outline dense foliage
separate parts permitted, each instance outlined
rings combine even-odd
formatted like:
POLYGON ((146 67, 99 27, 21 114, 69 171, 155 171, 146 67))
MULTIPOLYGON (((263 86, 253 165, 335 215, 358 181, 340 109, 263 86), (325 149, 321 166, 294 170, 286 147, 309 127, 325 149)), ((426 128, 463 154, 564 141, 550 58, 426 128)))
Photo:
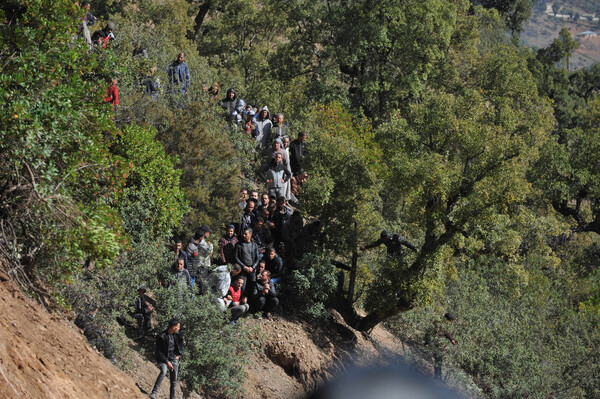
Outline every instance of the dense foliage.
POLYGON ((487 397, 598 397, 600 286, 599 266, 600 202, 600 67, 570 72, 569 61, 578 44, 565 29, 547 49, 531 50, 510 42, 531 10, 532 1, 285 1, 210 0, 205 1, 101 0, 92 5, 101 22, 114 21, 116 39, 105 49, 85 45, 77 32, 83 11, 68 0, 50 2, 34 0, 0 8, 0 266, 43 302, 82 311, 96 304, 115 344, 124 336, 115 318, 127 318, 138 285, 147 283, 159 301, 158 320, 161 325, 172 315, 182 316, 184 334, 190 338, 182 376, 212 396, 235 396, 243 378, 238 358, 246 358, 251 342, 240 338, 240 329, 231 328, 207 295, 192 299, 160 286, 170 262, 167 246, 172 237, 186 239, 204 222, 217 230, 238 217, 237 198, 240 187, 252 185, 260 162, 251 139, 225 123, 219 101, 231 85, 243 99, 285 114, 293 134, 306 130, 311 153, 300 208, 323 224, 312 248, 297 265, 286 291, 297 310, 310 317, 321 316, 337 284, 331 260, 352 270, 350 287, 346 279, 347 302, 367 312, 367 317, 347 317, 355 329, 368 330, 382 321, 444 367, 445 372, 460 369, 487 397), (387 257, 382 250, 359 251, 359 247, 375 240, 383 228, 401 233, 418 248, 401 259, 387 257), (181 50, 191 71, 191 84, 185 97, 170 88, 167 70, 181 50), (118 77, 122 104, 115 109, 102 101, 111 76, 118 77), (161 82, 155 98, 144 94, 144 79, 161 82), (454 346, 440 338, 440 330, 449 330, 458 343, 454 346), (223 91, 214 97, 205 89, 218 81, 223 91), (446 311, 457 316, 454 322, 443 321, 446 311))

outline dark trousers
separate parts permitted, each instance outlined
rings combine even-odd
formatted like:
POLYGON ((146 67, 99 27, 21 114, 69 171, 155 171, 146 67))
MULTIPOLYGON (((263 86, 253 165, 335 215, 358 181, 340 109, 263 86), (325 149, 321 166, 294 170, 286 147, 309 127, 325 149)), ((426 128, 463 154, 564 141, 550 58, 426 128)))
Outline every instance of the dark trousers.
POLYGON ((178 376, 178 360, 170 360, 173 366, 173 370, 168 369, 167 363, 159 363, 158 365, 160 372, 153 387, 152 394, 156 395, 158 391, 163 380, 169 371, 170 371, 170 399, 175 399, 176 391, 176 387, 178 376))
POLYGON ((253 313, 257 313, 261 311, 265 314, 271 312, 275 310, 279 303, 279 298, 275 297, 268 298, 264 296, 259 296, 255 298, 252 308, 251 308, 253 313))

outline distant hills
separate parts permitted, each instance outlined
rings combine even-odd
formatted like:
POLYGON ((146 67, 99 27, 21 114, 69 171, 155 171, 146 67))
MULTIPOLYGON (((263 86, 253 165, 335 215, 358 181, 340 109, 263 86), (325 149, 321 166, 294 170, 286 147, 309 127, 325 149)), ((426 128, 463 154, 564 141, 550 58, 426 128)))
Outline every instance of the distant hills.
POLYGON ((543 0, 538 2, 532 11, 532 15, 525 25, 520 39, 526 45, 539 48, 546 47, 557 37, 561 28, 565 26, 579 43, 580 47, 571 59, 571 69, 587 68, 596 63, 600 62, 600 0, 575 0, 547 1, 543 0), (584 32, 594 32, 583 36, 578 36, 584 32))

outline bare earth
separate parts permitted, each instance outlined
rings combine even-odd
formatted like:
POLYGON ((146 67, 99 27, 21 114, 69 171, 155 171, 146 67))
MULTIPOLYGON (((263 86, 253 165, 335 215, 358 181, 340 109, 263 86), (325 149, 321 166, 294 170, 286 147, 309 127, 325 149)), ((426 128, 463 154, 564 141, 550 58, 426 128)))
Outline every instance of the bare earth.
POLYGON ((69 328, 67 324, 56 316, 48 314, 42 307, 24 296, 16 287, 0 274, 0 398, 25 398, 29 399, 46 398, 50 399, 115 398, 143 398, 134 381, 114 366, 106 359, 90 347, 81 333, 76 329, 69 328))

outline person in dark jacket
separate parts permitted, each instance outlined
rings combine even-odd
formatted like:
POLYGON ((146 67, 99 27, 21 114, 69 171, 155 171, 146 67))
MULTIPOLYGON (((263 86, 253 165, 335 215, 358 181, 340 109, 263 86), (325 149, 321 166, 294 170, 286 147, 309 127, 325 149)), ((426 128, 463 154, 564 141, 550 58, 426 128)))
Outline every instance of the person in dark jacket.
POLYGON ((267 318, 271 318, 271 313, 275 310, 279 303, 274 283, 270 279, 270 273, 268 270, 264 270, 257 278, 254 284, 252 296, 252 302, 251 309, 253 313, 263 312, 263 316, 267 318))
POLYGON ((155 301, 146 294, 147 289, 146 285, 142 285, 137 289, 138 296, 134 303, 133 317, 137 320, 138 327, 137 332, 137 338, 143 338, 145 334, 152 329, 151 322, 151 315, 156 305, 155 301))
POLYGON ((92 34, 91 39, 94 44, 102 45, 103 48, 106 49, 109 41, 116 39, 113 33, 114 29, 114 25, 112 22, 108 22, 104 28, 100 30, 96 31, 92 34))
POLYGON ((182 51, 178 55, 177 59, 173 61, 170 67, 169 72, 169 76, 172 90, 179 90, 180 93, 184 95, 186 94, 191 81, 190 76, 189 68, 185 62, 185 55, 182 51))
POLYGON ((86 14, 84 18, 84 22, 88 25, 86 26, 91 26, 95 24, 97 22, 97 18, 90 12, 91 6, 90 2, 86 1, 83 1, 80 6, 86 10, 86 14))
POLYGON ((380 235, 379 239, 371 244, 360 247, 363 252, 364 250, 382 245, 382 244, 386 246, 387 250, 387 254, 392 257, 402 258, 402 246, 406 246, 414 252, 417 252, 417 248, 405 238, 401 235, 397 233, 392 233, 386 230, 383 230, 380 235))
POLYGON ((172 247, 173 253, 172 257, 174 262, 178 260, 179 259, 183 259, 184 261, 184 268, 188 269, 189 270, 188 260, 188 256, 187 252, 183 249, 183 245, 181 240, 176 240, 172 247))
POLYGON ((170 399, 175 399, 179 365, 179 360, 182 354, 183 346, 183 339, 179 333, 180 329, 180 322, 176 319, 171 319, 168 324, 168 328, 157 337, 156 344, 156 359, 160 372, 157 378, 149 398, 155 399, 158 391, 163 380, 167 373, 170 372, 170 399))
POLYGON ((226 229, 225 234, 220 238, 219 243, 219 250, 220 254, 221 264, 231 264, 235 263, 235 247, 239 240, 235 234, 235 229, 234 225, 228 225, 226 229))
POLYGON ((276 252, 275 248, 270 247, 265 250, 265 257, 264 255, 265 263, 265 268, 271 273, 270 277, 273 282, 277 283, 282 276, 284 272, 283 262, 281 257, 276 252))
POLYGON ((305 143, 307 136, 305 132, 300 132, 297 139, 291 142, 289 147, 290 159, 290 164, 293 176, 296 176, 304 173, 303 168, 304 159, 308 156, 309 152, 306 143, 305 143))
POLYGON ((242 274, 248 279, 253 280, 253 275, 255 272, 260 258, 258 246, 252 239, 253 231, 250 227, 244 229, 242 236, 242 240, 236 245, 235 249, 236 263, 242 267, 242 274))

